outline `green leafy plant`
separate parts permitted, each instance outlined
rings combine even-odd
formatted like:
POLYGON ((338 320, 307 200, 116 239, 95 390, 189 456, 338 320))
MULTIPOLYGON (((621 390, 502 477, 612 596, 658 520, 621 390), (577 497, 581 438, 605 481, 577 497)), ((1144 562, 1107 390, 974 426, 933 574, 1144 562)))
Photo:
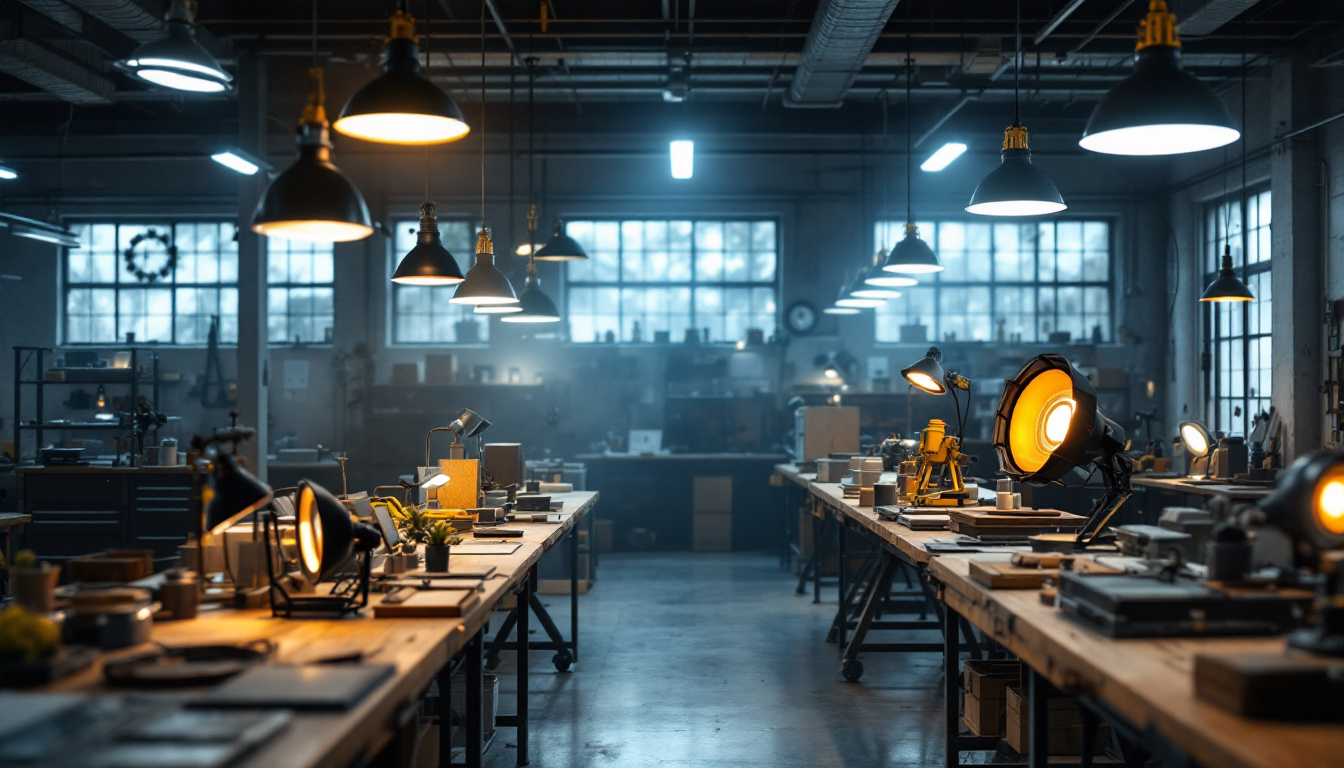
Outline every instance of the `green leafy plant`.
POLYGON ((400 522, 400 529, 403 537, 406 541, 416 544, 421 544, 426 542, 431 523, 425 512, 418 507, 412 506, 405 508, 405 516, 400 522))
POLYGON ((452 546, 461 543, 461 538, 455 535, 455 531, 453 527, 446 522, 440 521, 428 529, 426 533, 426 541, 429 546, 452 546))

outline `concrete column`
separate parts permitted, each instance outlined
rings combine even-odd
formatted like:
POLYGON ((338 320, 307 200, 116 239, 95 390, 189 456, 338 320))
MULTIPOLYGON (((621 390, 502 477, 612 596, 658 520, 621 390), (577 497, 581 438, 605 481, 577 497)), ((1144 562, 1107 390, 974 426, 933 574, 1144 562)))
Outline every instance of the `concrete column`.
MULTIPOLYGON (((1323 302, 1322 267, 1317 185, 1318 173, 1316 134, 1308 134, 1276 146, 1271 159, 1272 218, 1273 369, 1271 398, 1285 425, 1285 463, 1321 446, 1322 400, 1318 390, 1322 379, 1321 336, 1323 302)), ((1308 123, 1312 116, 1312 103, 1319 95, 1312 92, 1312 74, 1300 56, 1274 59, 1271 68, 1270 120, 1275 135, 1308 123)))
MULTIPOLYGON (((250 230, 253 211, 267 183, 264 173, 242 180, 239 187, 238 211, 239 297, 239 334, 237 350, 237 374, 239 423, 257 429, 256 437, 239 448, 257 477, 265 480, 267 476, 269 358, 267 304, 267 255, 265 239, 250 230)), ((265 158, 267 129, 266 118, 267 90, 266 61, 244 51, 238 59, 239 148, 265 158)))

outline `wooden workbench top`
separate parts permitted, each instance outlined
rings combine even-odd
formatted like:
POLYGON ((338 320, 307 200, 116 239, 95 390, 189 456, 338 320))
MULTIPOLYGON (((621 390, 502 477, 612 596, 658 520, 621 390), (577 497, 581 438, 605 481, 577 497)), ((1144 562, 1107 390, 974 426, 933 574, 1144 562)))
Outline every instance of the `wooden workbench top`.
POLYGON ((1281 653, 1287 648, 1282 638, 1204 638, 1110 639, 1064 616, 1058 609, 1041 604, 1038 590, 991 590, 970 578, 969 565, 975 555, 937 556, 930 565, 931 577, 941 584, 943 601, 1069 695, 1092 694, 1142 731, 1154 729, 1201 765, 1224 768, 1338 768, 1344 758, 1344 728, 1337 724, 1294 724, 1243 718, 1195 697, 1193 673, 1194 655, 1207 652, 1281 653))
POLYGON ((33 473, 38 474, 107 474, 158 473, 189 474, 189 468, 184 464, 172 466, 112 466, 104 464, 97 465, 26 465, 17 467, 16 471, 21 474, 33 473))
POLYGON ((1246 500, 1255 500, 1268 496, 1272 489, 1266 486, 1226 484, 1189 481, 1196 478, 1174 477, 1154 477, 1141 474, 1136 474, 1131 477, 1131 485, 1181 493, 1208 496, 1223 495, 1233 499, 1246 500))
POLYGON ((592 454, 580 454, 575 457, 575 461, 624 460, 704 460, 735 460, 776 461, 787 458, 785 454, 743 453, 660 453, 656 454, 646 453, 594 453, 592 454))
MULTIPOLYGON (((365 661, 395 665, 396 673, 346 713, 299 713, 281 734, 239 763, 250 768, 314 768, 355 763, 379 749, 391 738, 399 711, 425 689, 438 672, 486 624, 493 610, 524 577, 545 552, 561 540, 595 504, 599 494, 588 491, 552 495, 564 503, 558 523, 510 523, 525 532, 522 538, 504 540, 522 544, 512 555, 451 555, 449 568, 467 571, 495 567, 497 573, 485 582, 481 599, 460 619, 373 619, 371 606, 347 619, 284 619, 272 617, 269 611, 205 610, 193 621, 155 623, 151 640, 168 646, 247 642, 266 638, 277 645, 276 662, 303 663, 363 651, 365 661)), ((106 693, 99 664, 84 673, 66 678, 41 691, 106 693)), ((138 647, 107 654, 108 659, 142 649, 138 647)))
POLYGON ((816 478, 816 472, 806 473, 800 472, 798 466, 792 463, 776 464, 774 467, 775 474, 782 476, 807 489, 816 478))
MULTIPOLYGON (((873 508, 857 506, 856 500, 844 498, 842 488, 839 484, 810 482, 811 493, 824 504, 861 525, 898 550, 915 563, 928 564, 934 557, 925 547, 930 539, 955 535, 946 530, 915 531, 897 522, 883 519, 877 515, 873 508)), ((931 512, 944 512, 951 508, 933 508, 931 512)))

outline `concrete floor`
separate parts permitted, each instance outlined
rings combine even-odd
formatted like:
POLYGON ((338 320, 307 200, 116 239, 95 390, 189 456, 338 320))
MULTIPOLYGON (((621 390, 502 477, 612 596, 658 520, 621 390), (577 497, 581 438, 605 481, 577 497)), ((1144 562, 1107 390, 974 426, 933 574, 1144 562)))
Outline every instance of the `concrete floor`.
MULTIPOLYGON (((777 555, 746 553, 603 554, 596 586, 580 600, 580 659, 571 673, 557 674, 545 652, 532 655, 532 766, 773 766, 929 766, 941 763, 941 659, 938 654, 868 655, 863 683, 847 684, 839 673, 838 650, 824 639, 835 609, 835 587, 824 590, 822 605, 794 592, 796 578, 780 568, 777 555)), ((516 765, 515 730, 502 728, 486 762, 492 768, 516 765)), ((511 655, 501 663, 501 712, 512 712, 516 688, 511 655)), ((568 596, 543 596, 558 624, 568 630, 568 596)))

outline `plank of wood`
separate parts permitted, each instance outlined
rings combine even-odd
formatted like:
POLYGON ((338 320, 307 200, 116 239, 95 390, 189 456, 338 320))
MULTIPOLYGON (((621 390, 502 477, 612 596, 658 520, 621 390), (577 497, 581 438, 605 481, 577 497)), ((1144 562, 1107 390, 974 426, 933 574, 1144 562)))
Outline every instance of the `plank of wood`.
POLYGON ((1048 580, 1057 579, 1059 571, 1057 568, 1036 568, 1017 566, 1010 562, 973 560, 970 565, 970 576, 991 589, 1038 589, 1048 580))
POLYGON ((481 599, 474 590, 460 589, 414 589, 407 593, 408 587, 382 596, 374 603, 373 613, 375 618, 459 618, 481 599))

